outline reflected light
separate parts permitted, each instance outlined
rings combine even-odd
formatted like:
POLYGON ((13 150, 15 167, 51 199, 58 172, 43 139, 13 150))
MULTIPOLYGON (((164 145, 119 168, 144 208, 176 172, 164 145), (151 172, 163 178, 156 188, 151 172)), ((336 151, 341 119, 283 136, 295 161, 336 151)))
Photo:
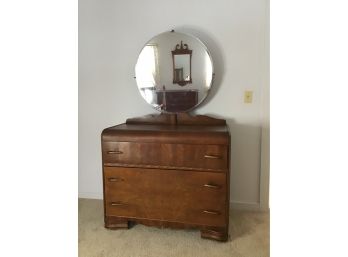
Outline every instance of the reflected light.
POLYGON ((205 65, 205 86, 207 90, 209 90, 211 82, 212 82, 212 77, 213 69, 211 60, 209 55, 207 54, 205 54, 205 61, 204 59, 205 65))
POLYGON ((154 90, 147 88, 142 88, 141 90, 141 94, 142 96, 148 103, 153 104, 154 97, 153 93, 154 95, 154 90))
MULTIPOLYGON (((157 45, 151 44, 149 44, 144 47, 139 56, 138 61, 136 65, 136 72, 137 76, 136 78, 138 82, 138 87, 141 89, 149 88, 153 88, 156 86, 158 79, 159 81, 158 74, 157 51, 157 45)), ((145 95, 149 94, 144 92, 145 95)))

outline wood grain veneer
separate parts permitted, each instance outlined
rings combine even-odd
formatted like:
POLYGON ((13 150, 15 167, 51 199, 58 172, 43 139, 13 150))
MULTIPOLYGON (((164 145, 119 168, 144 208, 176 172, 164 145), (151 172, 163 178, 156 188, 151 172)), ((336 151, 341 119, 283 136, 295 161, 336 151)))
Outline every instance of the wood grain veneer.
POLYGON ((111 229, 128 228, 132 222, 153 226, 181 228, 200 228, 202 237, 223 241, 227 241, 228 235, 229 205, 229 160, 230 138, 228 128, 225 122, 208 117, 202 117, 190 121, 187 116, 167 118, 170 124, 162 122, 167 119, 160 115, 158 124, 154 118, 151 123, 142 123, 141 119, 130 119, 130 123, 122 124, 105 129, 102 133, 102 148, 104 199, 104 215, 105 227, 111 229), (177 124, 178 120, 182 120, 184 124, 177 124), (198 124, 199 119, 202 123, 198 124))

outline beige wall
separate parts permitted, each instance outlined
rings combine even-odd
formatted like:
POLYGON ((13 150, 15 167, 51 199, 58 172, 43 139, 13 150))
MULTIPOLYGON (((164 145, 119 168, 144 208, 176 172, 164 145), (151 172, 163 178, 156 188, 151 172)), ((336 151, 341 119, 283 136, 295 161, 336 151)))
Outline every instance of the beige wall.
POLYGON ((236 0, 194 1, 182 0, 172 1, 168 0, 126 1, 84 0, 79 2, 79 197, 102 198, 102 189, 100 135, 103 128, 124 122, 127 118, 156 112, 142 98, 138 92, 134 78, 134 67, 139 53, 145 43, 156 34, 173 29, 179 32, 187 32, 198 37, 206 44, 212 55, 216 77, 212 91, 207 100, 197 109, 196 113, 226 118, 231 129, 231 205, 254 207, 259 205, 260 198, 261 135, 262 120, 265 116, 264 111, 265 104, 263 98, 267 99, 268 78, 265 74, 269 73, 268 58, 268 0, 236 0), (254 100, 252 104, 243 103, 244 90, 254 90, 254 100))

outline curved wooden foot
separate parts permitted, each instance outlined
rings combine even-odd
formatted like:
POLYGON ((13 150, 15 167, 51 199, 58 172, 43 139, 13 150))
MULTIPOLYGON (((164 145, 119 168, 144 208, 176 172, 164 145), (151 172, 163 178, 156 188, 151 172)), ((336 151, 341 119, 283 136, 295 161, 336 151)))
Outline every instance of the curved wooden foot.
POLYGON ((227 241, 228 239, 228 233, 226 229, 211 229, 213 230, 207 229, 202 229, 201 232, 201 236, 202 238, 211 239, 219 241, 227 241))
POLYGON ((128 229, 129 227, 129 221, 126 219, 119 218, 113 217, 105 217, 105 228, 112 229, 128 229))

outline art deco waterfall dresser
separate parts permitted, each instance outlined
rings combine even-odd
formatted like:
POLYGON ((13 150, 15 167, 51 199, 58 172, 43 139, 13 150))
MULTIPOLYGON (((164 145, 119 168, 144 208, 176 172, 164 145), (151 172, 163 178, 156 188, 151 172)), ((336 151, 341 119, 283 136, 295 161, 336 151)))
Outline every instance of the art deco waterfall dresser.
POLYGON ((104 215, 105 227, 110 229, 129 228, 131 224, 136 223, 160 227, 185 228, 198 228, 202 237, 223 241, 228 240, 229 208, 229 176, 230 136, 226 121, 202 115, 194 116, 175 109, 185 106, 181 101, 192 98, 192 92, 196 92, 196 99, 191 106, 187 105, 185 111, 195 108, 206 96, 212 82, 212 63, 208 52, 197 39, 182 33, 170 32, 160 34, 144 47, 139 57, 136 68, 136 77, 139 90, 144 99, 161 112, 161 114, 128 119, 125 123, 104 129, 101 136, 102 149, 104 199, 104 215), (167 42, 179 42, 169 57, 173 60, 172 72, 173 80, 168 91, 168 85, 155 86, 166 79, 164 75, 156 77, 155 72, 160 73, 163 68, 155 66, 165 62, 161 60, 155 60, 150 70, 152 58, 165 58, 163 53, 173 45, 166 45, 167 42), (196 53, 197 59, 208 61, 203 66, 193 62, 196 53), (199 77, 207 78, 206 72, 211 72, 206 86, 199 77), (210 65, 211 69, 198 72, 195 68, 201 69, 210 65), (166 97, 166 90, 176 97, 166 97), (149 61, 141 58, 150 58, 149 61))

